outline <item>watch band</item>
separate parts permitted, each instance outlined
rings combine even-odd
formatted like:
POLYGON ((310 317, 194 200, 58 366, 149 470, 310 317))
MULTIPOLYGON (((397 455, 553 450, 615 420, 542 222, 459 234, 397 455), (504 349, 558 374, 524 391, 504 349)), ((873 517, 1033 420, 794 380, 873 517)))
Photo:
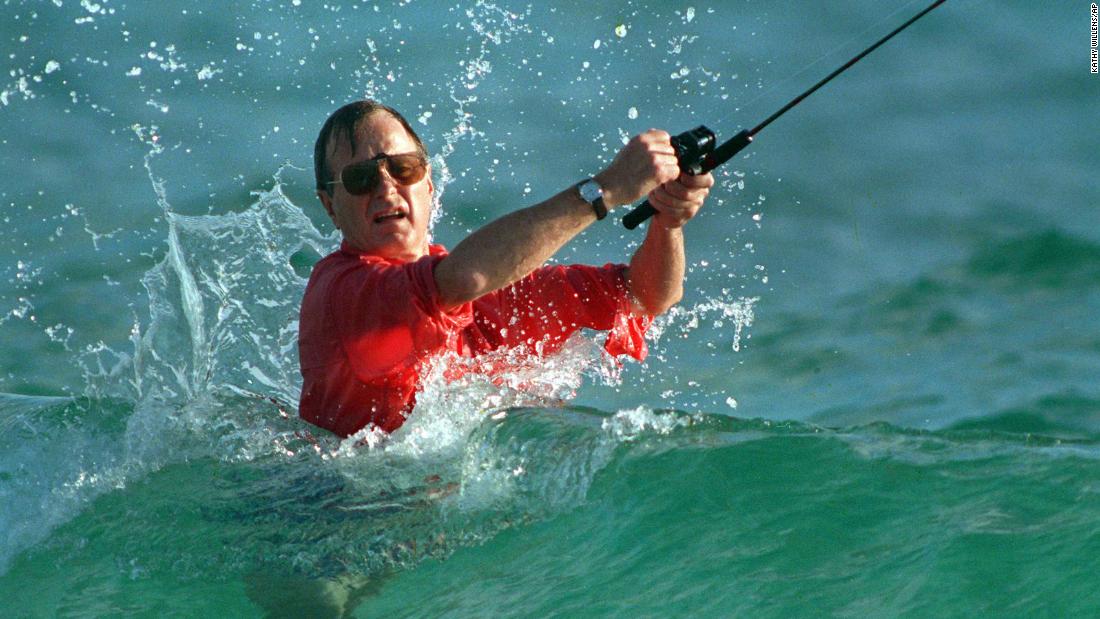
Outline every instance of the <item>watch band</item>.
POLYGON ((602 193, 602 189, 596 180, 590 177, 577 183, 576 187, 582 199, 591 205, 595 213, 597 220, 602 220, 607 216, 608 210, 605 205, 602 193))

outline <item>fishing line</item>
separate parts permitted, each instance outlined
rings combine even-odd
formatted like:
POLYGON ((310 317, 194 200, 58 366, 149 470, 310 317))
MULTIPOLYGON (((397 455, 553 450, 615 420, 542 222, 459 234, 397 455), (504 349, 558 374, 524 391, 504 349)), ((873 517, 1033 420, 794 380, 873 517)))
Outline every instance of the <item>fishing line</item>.
MULTIPOLYGON (((835 78, 946 1, 936 0, 934 2, 886 35, 868 47, 802 93, 750 130, 745 128, 732 138, 716 146, 717 138, 715 133, 703 125, 673 137, 671 142, 676 151, 680 169, 686 174, 696 175, 708 172, 723 164, 750 144, 759 132, 835 78)), ((633 229, 657 212, 647 200, 627 214, 622 221, 626 229, 633 229)))
MULTIPOLYGON (((827 59, 839 54, 843 49, 847 48, 873 31, 877 31, 882 25, 891 20, 899 14, 922 0, 907 0, 904 4, 885 16, 880 18, 860 32, 851 37, 831 50, 821 55, 808 65, 803 67, 794 74, 787 77, 769 87, 749 101, 739 106, 738 110, 746 110, 763 99, 772 95, 778 90, 787 86, 821 64, 827 59)), ((721 119, 724 121, 732 119, 737 113, 736 111, 721 119)))

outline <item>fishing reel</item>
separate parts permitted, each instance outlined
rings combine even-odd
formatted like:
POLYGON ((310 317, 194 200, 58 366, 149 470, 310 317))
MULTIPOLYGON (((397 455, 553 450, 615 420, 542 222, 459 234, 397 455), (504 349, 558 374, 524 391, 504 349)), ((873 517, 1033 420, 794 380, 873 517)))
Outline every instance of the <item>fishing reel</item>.
POLYGON ((706 156, 714 150, 717 138, 716 134, 705 126, 701 125, 695 128, 670 138, 670 142, 676 151, 679 165, 682 172, 689 175, 699 175, 706 171, 703 167, 703 162, 706 156))
MULTIPOLYGON (((689 175, 698 175, 713 169, 714 165, 705 165, 706 160, 714 151, 717 138, 716 134, 705 126, 701 125, 695 128, 672 137, 670 141, 677 154, 678 164, 682 172, 689 175)), ((647 200, 627 214, 622 221, 625 227, 632 230, 657 212, 647 200)))

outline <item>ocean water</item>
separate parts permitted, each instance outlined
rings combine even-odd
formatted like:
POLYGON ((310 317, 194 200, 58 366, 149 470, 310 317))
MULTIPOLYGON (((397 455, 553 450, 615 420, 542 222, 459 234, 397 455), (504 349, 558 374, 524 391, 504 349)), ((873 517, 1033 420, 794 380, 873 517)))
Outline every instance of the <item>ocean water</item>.
MULTIPOLYGON (((0 214, 0 609, 9 617, 198 616, 621 617, 1072 617, 1100 615, 1100 191, 1096 112, 1100 79, 1089 72, 1089 2, 1007 3, 951 0, 761 133, 752 146, 722 169, 708 205, 687 229, 689 270, 685 300, 651 330, 647 362, 618 365, 602 357, 597 333, 576 338, 557 358, 507 360, 516 370, 495 381, 470 372, 454 382, 430 372, 413 419, 392 438, 368 433, 344 442, 298 421, 297 310, 311 265, 339 241, 312 194, 311 145, 328 112, 357 96, 376 97, 404 111, 428 143, 441 196, 433 236, 449 247, 490 219, 548 196, 608 163, 625 137, 655 126, 676 133, 704 123, 724 138, 755 123, 923 6, 921 2, 670 2, 621 0, 597 3, 259 1, 243 3, 15 0, 0 4, 0 214)), ((569 244, 555 261, 625 261, 641 236, 608 219, 569 244)))

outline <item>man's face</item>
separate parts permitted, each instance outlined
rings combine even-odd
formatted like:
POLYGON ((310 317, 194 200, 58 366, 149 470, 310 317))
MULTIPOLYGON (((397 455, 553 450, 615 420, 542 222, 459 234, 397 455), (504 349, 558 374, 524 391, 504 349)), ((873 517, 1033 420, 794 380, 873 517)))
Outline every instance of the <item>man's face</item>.
MULTIPOLYGON (((318 195, 335 225, 349 244, 359 251, 393 260, 413 261, 428 253, 427 229, 430 217, 433 188, 430 171, 419 182, 406 186, 396 182, 383 163, 380 169, 380 181, 374 191, 363 195, 349 194, 342 184, 334 184, 331 197, 327 192, 318 191, 318 195)), ((417 145, 398 120, 384 110, 372 114, 360 123, 355 134, 356 150, 354 157, 345 139, 331 139, 328 154, 328 164, 336 181, 345 165, 371 159, 380 154, 393 155, 417 152, 417 145)))

